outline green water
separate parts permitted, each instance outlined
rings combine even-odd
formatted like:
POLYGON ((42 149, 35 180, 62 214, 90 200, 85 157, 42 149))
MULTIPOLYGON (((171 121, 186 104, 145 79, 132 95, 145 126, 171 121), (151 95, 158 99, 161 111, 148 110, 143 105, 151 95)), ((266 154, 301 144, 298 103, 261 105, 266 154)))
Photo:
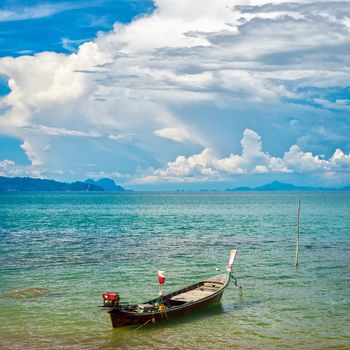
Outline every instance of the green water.
POLYGON ((106 193, 19 193, 0 195, 0 293, 18 289, 38 287, 47 288, 51 291, 43 295, 23 298, 0 298, 0 349, 271 349, 350 349, 350 192, 302 193, 300 263, 299 272, 294 272, 297 193, 134 193, 118 194, 106 193), (225 293, 222 302, 198 313, 136 329, 132 327, 112 329, 108 315, 96 307, 101 303, 101 292, 108 290, 120 292, 123 301, 140 302, 156 295, 158 291, 156 271, 161 268, 167 272, 167 283, 164 290, 169 291, 215 274, 217 266, 223 270, 231 247, 239 249, 234 269, 243 292, 242 296, 232 285, 225 293))

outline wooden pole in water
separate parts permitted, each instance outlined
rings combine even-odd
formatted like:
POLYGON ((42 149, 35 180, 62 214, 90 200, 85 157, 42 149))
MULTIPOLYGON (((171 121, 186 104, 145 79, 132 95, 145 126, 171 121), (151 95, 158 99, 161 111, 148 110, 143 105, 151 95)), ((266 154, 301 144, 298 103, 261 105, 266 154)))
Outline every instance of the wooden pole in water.
POLYGON ((300 198, 299 196, 298 203, 297 220, 296 237, 296 259, 295 263, 296 267, 296 272, 298 269, 298 265, 299 265, 298 261, 299 253, 299 242, 300 224, 300 198))

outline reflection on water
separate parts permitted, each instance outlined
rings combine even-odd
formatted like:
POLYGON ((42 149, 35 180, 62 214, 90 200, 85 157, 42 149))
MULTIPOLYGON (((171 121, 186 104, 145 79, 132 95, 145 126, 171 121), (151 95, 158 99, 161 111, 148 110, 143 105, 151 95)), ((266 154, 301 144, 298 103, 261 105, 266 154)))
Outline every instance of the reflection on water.
POLYGON ((0 325, 0 349, 7 349, 155 349, 201 349, 205 348, 274 349, 288 348, 307 349, 350 349, 349 319, 350 309, 350 234, 349 193, 302 193, 301 239, 298 274, 294 266, 295 242, 295 219, 297 195, 292 193, 133 193, 119 194, 99 193, 24 193, 0 194, 0 297, 0 325), (216 274, 216 268, 223 270, 229 256, 229 248, 238 248, 234 274, 242 288, 242 296, 232 285, 226 290, 221 304, 216 304, 205 310, 167 321, 136 327, 112 329, 108 314, 97 307, 101 302, 101 291, 119 291, 123 301, 137 303, 150 299, 159 293, 156 269, 165 269, 167 276, 166 293, 216 274), (15 293, 28 290, 28 298, 9 298, 8 292, 15 293), (41 296, 35 288, 43 288, 41 296))

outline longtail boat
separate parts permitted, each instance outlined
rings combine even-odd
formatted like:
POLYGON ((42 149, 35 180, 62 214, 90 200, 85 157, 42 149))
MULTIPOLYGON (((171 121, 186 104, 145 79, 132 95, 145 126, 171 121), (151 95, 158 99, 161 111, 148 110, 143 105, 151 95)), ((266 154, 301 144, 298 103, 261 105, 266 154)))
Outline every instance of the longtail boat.
POLYGON ((226 272, 201 281, 189 286, 173 292, 145 302, 141 304, 124 304, 120 302, 119 294, 115 293, 106 292, 102 294, 103 302, 102 308, 108 309, 111 319, 113 327, 119 327, 131 325, 142 324, 164 320, 195 311, 203 309, 221 300, 224 291, 229 285, 231 278, 235 280, 232 273, 233 264, 237 251, 232 249, 230 255, 229 261, 226 267, 226 272))

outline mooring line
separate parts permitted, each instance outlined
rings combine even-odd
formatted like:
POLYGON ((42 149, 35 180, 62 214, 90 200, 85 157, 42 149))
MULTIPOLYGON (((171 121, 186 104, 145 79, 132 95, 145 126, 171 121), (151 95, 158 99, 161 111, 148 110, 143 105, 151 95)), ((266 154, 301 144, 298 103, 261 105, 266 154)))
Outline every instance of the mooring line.
POLYGON ((131 332, 133 332, 138 330, 144 326, 148 323, 152 321, 152 319, 150 319, 143 324, 138 327, 131 332))

